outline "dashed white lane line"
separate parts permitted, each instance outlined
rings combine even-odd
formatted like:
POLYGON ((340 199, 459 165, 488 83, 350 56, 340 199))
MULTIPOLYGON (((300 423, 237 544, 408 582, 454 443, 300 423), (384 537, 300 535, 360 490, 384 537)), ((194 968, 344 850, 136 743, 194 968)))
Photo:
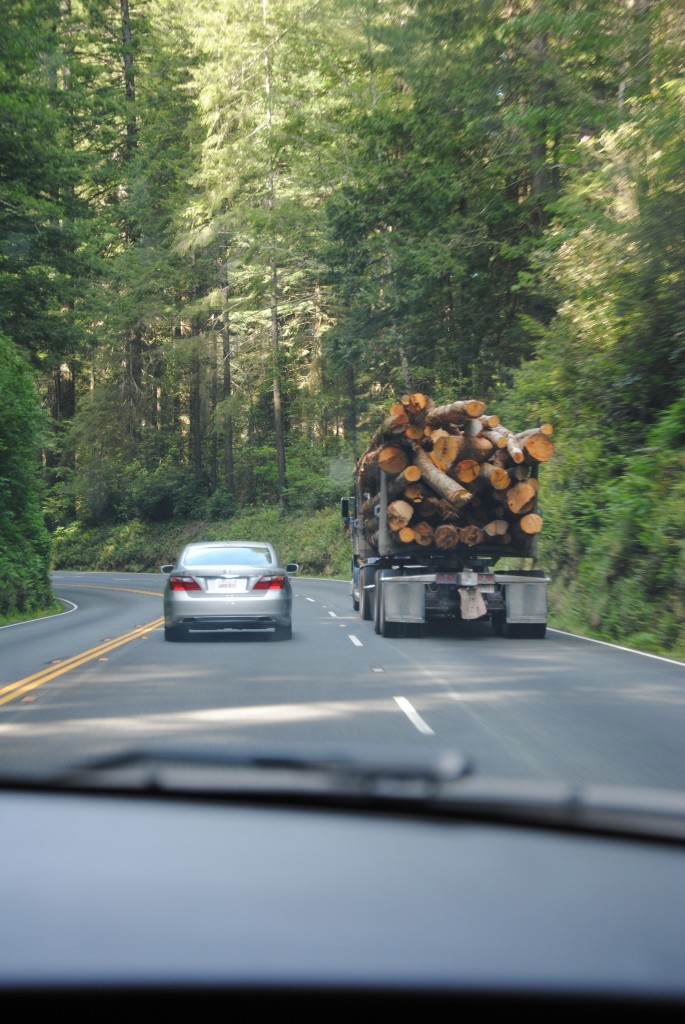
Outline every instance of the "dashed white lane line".
POLYGON ((395 697, 394 699, 400 708, 419 731, 427 735, 434 735, 434 731, 427 724, 416 711, 408 700, 402 697, 395 697))
POLYGON ((329 611, 328 614, 332 617, 337 617, 337 615, 335 612, 331 611, 329 611))
POLYGON ((360 647, 364 646, 363 645, 362 641, 357 637, 355 635, 349 634, 348 633, 349 638, 354 645, 360 647))
POLYGON ((307 597, 304 599, 312 603, 316 603, 315 599, 308 597, 307 597))

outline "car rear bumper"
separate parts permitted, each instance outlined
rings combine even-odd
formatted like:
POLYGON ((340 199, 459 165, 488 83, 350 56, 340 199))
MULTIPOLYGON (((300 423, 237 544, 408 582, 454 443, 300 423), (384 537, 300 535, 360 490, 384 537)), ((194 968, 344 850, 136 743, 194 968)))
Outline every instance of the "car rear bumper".
POLYGON ((289 596, 279 592, 272 594, 267 592, 245 595, 239 598, 214 598, 192 593, 176 592, 164 598, 165 627, 183 627, 196 630, 229 630, 272 629, 290 624, 292 603, 289 596))
POLYGON ((174 615, 166 617, 165 622, 166 627, 174 627, 181 626, 191 630, 206 631, 235 630, 265 630, 289 625, 291 620, 287 614, 278 616, 272 615, 211 615, 174 615))

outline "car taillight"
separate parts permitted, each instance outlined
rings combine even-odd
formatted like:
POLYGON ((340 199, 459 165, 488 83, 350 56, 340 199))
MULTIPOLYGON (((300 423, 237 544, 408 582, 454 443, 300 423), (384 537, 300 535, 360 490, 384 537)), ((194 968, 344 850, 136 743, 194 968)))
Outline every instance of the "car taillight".
POLYGON ((171 576, 169 582, 171 591, 199 591, 202 589, 199 583, 191 576, 171 576))
POLYGON ((279 590, 284 588, 285 584, 285 577, 282 575, 264 575, 254 585, 253 590, 279 590))

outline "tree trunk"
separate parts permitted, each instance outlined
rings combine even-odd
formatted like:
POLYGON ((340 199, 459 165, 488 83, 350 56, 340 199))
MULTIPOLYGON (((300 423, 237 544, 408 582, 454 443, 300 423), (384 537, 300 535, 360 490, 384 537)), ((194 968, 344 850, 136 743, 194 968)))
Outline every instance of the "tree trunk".
POLYGON ((136 94, 129 6, 128 0, 120 0, 121 20, 122 54, 123 58, 125 95, 130 107, 126 128, 127 138, 127 150, 130 155, 137 144, 137 121, 135 109, 136 94))
MULTIPOLYGON (((273 235, 273 223, 271 223, 271 253, 269 261, 270 275, 271 343, 272 368, 273 378, 272 388, 279 488, 279 505, 282 516, 287 512, 287 486, 284 419, 283 415, 278 314, 278 301, 279 295, 278 272, 275 255, 275 239, 273 235)), ((266 111, 266 132, 268 152, 267 185, 267 207, 272 219, 275 199, 275 181, 273 167, 271 131, 272 124, 271 67, 269 46, 264 47, 264 79, 266 111)), ((262 14, 264 29, 267 24, 267 0, 262 0, 262 14)))

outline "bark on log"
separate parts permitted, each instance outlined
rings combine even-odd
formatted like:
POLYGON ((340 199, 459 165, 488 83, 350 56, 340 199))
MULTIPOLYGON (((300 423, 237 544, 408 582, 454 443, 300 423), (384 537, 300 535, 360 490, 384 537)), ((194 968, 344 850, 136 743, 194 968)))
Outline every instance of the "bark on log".
POLYGON ((377 488, 378 461, 380 449, 376 449, 368 450, 362 455, 357 465, 357 478, 361 489, 364 491, 377 488))
MULTIPOLYGON (((390 501, 399 496, 404 492, 406 488, 416 484, 421 478, 421 473, 419 468, 413 465, 408 465, 404 470, 393 477, 388 479, 387 484, 387 490, 388 500, 390 501)), ((380 493, 374 498, 374 504, 380 503, 380 493)))
POLYGON ((425 415, 432 403, 430 399, 423 393, 416 393, 408 395, 403 395, 400 400, 401 403, 412 419, 420 418, 425 415))
POLYGON ((462 458, 472 458, 480 463, 484 462, 492 456, 495 449, 493 443, 489 440, 482 433, 475 437, 467 439, 467 442, 460 453, 462 458))
POLYGON ((444 466, 448 469, 460 455, 467 444, 466 440, 463 436, 452 434, 447 431, 441 429, 434 431, 431 435, 431 440, 433 443, 433 452, 444 466))
POLYGON ((465 421, 462 428, 465 436, 471 438, 479 435, 483 429, 483 425, 480 418, 473 418, 465 421))
POLYGON ((403 434, 405 429, 409 423, 409 418, 403 405, 397 404, 390 407, 389 413, 386 417, 383 424, 383 434, 403 434))
POLYGON ((511 458, 514 463, 522 463, 525 459, 525 455, 516 434, 501 424, 490 430, 491 434, 502 439, 505 444, 499 443, 499 447, 506 447, 511 458))
POLYGON ((462 487, 434 465, 426 454, 419 448, 415 448, 413 461, 420 469, 423 477, 438 494, 449 502, 456 510, 460 510, 471 501, 472 497, 471 493, 462 487))
POLYGON ((512 514, 518 514, 525 505, 535 498, 536 494, 534 489, 528 481, 522 481, 514 485, 504 492, 504 499, 506 506, 512 514))
POLYGON ((435 497, 429 497, 424 504, 430 507, 431 511, 430 515, 439 517, 442 521, 455 521, 459 519, 459 512, 446 500, 435 497))
POLYGON ((432 426, 437 426, 452 423, 462 423, 469 418, 477 418, 485 412, 485 403, 479 400, 455 401, 449 405, 437 406, 430 410, 426 417, 426 422, 432 426))
POLYGON ((481 476, 489 483, 491 487, 497 490, 504 490, 511 486, 511 477, 506 469, 487 463, 483 463, 480 467, 481 476))
POLYGON ((525 431, 517 433, 517 435, 520 439, 538 433, 542 433, 549 437, 553 436, 554 430, 553 424, 549 423, 544 423, 537 427, 531 428, 525 431))
POLYGON ((506 437, 495 429, 482 430, 482 437, 489 441, 495 449, 505 449, 507 444, 506 437))

